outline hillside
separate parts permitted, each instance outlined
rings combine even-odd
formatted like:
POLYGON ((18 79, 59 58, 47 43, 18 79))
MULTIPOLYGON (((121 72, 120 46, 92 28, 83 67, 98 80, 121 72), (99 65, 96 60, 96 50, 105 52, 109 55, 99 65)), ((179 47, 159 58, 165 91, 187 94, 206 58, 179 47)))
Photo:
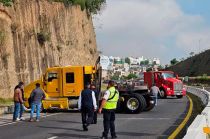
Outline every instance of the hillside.
POLYGON ((204 74, 208 74, 206 75, 210 76, 210 49, 208 50, 206 50, 206 51, 189 58, 177 64, 166 69, 167 70, 171 70, 177 73, 178 73, 179 76, 200 76, 204 74))
POLYGON ((89 65, 94 64, 98 56, 94 29, 91 17, 86 12, 81 10, 80 6, 66 6, 62 3, 54 2, 49 2, 46 0, 13 0, 14 2, 11 7, 6 7, 0 4, 0 97, 8 98, 12 96, 14 87, 19 81, 23 81, 27 84, 39 78, 46 68, 58 65, 58 66, 75 65, 89 65))

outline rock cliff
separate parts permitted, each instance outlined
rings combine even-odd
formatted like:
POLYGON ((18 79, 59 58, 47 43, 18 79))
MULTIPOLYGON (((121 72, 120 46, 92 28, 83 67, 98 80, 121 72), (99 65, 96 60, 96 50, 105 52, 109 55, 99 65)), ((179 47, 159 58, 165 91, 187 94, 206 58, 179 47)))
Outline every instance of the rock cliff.
POLYGON ((5 98, 12 97, 14 87, 19 81, 23 81, 27 84, 32 81, 38 79, 47 67, 71 65, 90 65, 94 64, 98 56, 94 29, 91 17, 86 12, 81 10, 80 6, 66 6, 61 3, 49 2, 46 0, 14 0, 14 4, 10 7, 5 7, 0 4, 0 96, 5 98))

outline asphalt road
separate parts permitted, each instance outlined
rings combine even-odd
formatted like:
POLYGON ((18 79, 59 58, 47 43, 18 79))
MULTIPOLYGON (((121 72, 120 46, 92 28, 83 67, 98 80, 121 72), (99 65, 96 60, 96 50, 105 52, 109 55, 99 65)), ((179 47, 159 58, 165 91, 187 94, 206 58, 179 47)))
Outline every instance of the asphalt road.
MULTIPOLYGON (((116 127, 117 135, 119 139, 129 139, 127 138, 136 139, 144 139, 167 138, 182 121, 186 114, 189 104, 188 100, 185 96, 183 99, 175 99, 173 98, 158 100, 158 106, 152 110, 148 112, 144 112, 140 114, 116 114, 116 127)), ((101 135, 103 129, 102 120, 103 122, 102 115, 99 115, 98 124, 90 126, 88 132, 81 131, 82 129, 80 113, 72 112, 64 112, 66 113, 47 114, 49 117, 42 118, 40 122, 33 122, 31 123, 27 121, 20 122, 7 125, 6 124, 2 125, 0 123, 0 139, 49 139, 62 139, 66 138, 71 139, 83 138, 98 139, 101 135)))

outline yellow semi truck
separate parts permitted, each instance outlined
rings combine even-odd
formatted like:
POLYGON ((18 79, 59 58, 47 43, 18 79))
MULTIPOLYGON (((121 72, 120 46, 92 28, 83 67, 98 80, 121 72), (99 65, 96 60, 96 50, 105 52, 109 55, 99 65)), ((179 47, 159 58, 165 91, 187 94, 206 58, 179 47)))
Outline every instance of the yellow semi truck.
MULTIPOLYGON (((24 88, 25 96, 25 100, 28 100, 32 91, 35 87, 35 83, 40 83, 42 88, 46 95, 46 99, 42 101, 42 105, 43 109, 64 109, 77 108, 77 104, 79 96, 81 92, 84 88, 85 83, 92 83, 96 84, 96 88, 100 93, 101 83, 101 70, 99 66, 67 66, 65 67, 56 67, 48 68, 44 74, 42 75, 41 79, 38 80, 31 83, 24 88)), ((27 101, 25 103, 25 107, 29 107, 29 102, 27 101)))

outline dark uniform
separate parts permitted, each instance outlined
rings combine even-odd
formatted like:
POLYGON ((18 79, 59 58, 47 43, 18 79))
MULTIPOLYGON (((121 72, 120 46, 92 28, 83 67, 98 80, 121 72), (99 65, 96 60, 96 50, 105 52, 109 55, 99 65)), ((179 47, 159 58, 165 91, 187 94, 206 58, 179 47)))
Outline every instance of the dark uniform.
MULTIPOLYGON (((91 90, 94 91, 97 105, 98 105, 99 96, 99 92, 96 90, 95 85, 91 85, 91 90)), ((97 124, 97 111, 94 112, 93 120, 93 124, 97 124)))
POLYGON ((84 131, 87 131, 88 129, 87 127, 91 124, 93 120, 94 110, 95 109, 97 108, 95 97, 95 95, 93 91, 88 88, 84 90, 81 93, 79 100, 79 108, 81 111, 82 120, 83 128, 84 131))

